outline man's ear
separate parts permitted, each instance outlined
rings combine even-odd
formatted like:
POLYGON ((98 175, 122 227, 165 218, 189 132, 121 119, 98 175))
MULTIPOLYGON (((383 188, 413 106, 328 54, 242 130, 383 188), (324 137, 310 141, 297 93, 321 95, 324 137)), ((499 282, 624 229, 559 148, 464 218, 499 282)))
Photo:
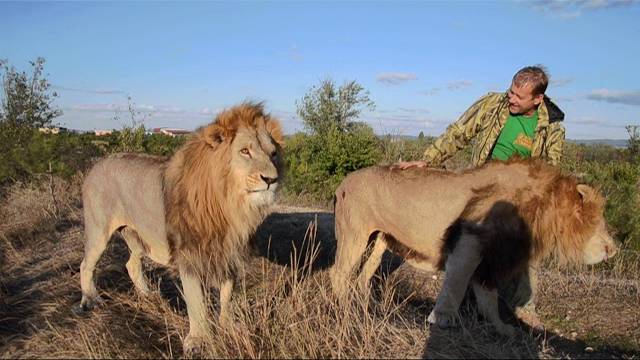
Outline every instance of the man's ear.
POLYGON ((544 94, 537 94, 539 95, 534 95, 534 103, 537 107, 542 102, 544 98, 544 94))

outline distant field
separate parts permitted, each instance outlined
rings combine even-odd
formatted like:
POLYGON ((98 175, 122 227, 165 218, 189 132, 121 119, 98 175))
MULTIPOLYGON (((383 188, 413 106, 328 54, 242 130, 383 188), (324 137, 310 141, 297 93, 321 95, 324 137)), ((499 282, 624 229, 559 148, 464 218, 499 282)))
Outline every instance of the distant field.
POLYGON ((591 139, 587 140, 571 139, 567 139, 567 141, 573 143, 577 144, 592 145, 599 144, 611 146, 615 148, 622 149, 627 147, 629 141, 625 139, 591 139))

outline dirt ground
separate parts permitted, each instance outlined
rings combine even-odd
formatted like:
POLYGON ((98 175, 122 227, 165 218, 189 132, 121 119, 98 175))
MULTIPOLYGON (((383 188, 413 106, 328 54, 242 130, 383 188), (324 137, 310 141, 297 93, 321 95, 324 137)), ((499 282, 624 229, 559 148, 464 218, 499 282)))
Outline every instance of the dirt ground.
MULTIPOLYGON (((5 232, 0 239, 0 358, 150 357, 182 357, 180 339, 188 328, 185 309, 175 275, 164 269, 147 262, 146 272, 159 293, 149 299, 138 300, 124 267, 129 252, 121 240, 114 239, 97 267, 97 285, 106 300, 99 310, 88 318, 72 314, 71 307, 80 301, 79 266, 82 259, 82 221, 77 208, 64 216, 30 227, 5 232), (108 346, 109 351, 100 350, 99 346, 108 346)), ((413 319, 416 325, 408 324, 425 339, 422 344, 407 344, 407 352, 395 353, 396 357, 450 358, 467 357, 613 358, 640 359, 640 280, 636 272, 625 278, 620 276, 608 277, 595 270, 577 271, 562 271, 547 269, 541 272, 537 308, 547 331, 537 332, 523 327, 516 350, 509 349, 510 344, 488 329, 489 325, 475 318, 468 327, 457 330, 429 329, 426 335, 423 329, 442 280, 441 273, 428 273, 413 269, 391 254, 386 254, 383 267, 387 280, 396 283, 395 301, 403 304, 404 319, 413 319), (490 344, 503 352, 487 352, 479 344, 490 344)), ((288 268, 296 259, 312 269, 306 276, 322 276, 331 265, 335 251, 332 214, 326 211, 300 207, 278 206, 258 230, 253 243, 253 255, 248 269, 260 267, 288 268), (312 258, 308 255, 310 232, 316 243, 318 255, 312 258)), ((260 277, 249 271, 246 275, 246 287, 259 286, 260 277)), ((290 357, 309 357, 304 352, 290 357)), ((394 355, 380 353, 381 358, 394 355)))

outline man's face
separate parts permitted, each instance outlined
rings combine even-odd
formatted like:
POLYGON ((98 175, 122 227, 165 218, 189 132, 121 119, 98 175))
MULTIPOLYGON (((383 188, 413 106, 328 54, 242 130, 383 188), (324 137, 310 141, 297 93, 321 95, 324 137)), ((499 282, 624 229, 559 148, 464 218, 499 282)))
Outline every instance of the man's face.
POLYGON ((512 83, 508 93, 509 101, 509 110, 511 114, 518 115, 530 115, 534 113, 543 98, 542 94, 533 96, 533 85, 525 83, 521 86, 512 83))

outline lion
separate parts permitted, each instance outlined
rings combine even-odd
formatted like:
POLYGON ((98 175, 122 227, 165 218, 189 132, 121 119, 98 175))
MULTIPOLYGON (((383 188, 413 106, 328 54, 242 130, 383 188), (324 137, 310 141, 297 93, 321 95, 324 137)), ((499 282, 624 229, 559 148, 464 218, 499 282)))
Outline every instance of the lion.
POLYGON ((262 104, 243 103, 218 114, 214 122, 200 128, 170 158, 138 154, 115 154, 97 162, 87 175, 82 187, 85 233, 85 250, 80 269, 82 295, 80 310, 89 311, 99 297, 94 281, 94 270, 113 232, 119 231, 131 252, 126 268, 135 288, 142 294, 148 293, 149 289, 142 270, 141 256, 146 256, 158 263, 177 270, 180 276, 189 319, 189 332, 184 342, 186 351, 196 350, 210 329, 206 317, 207 310, 203 291, 209 282, 220 287, 220 321, 227 319, 235 274, 247 254, 249 239, 267 214, 269 206, 274 202, 278 184, 283 144, 283 134, 278 120, 265 113, 262 104))
POLYGON ((404 170, 387 166, 370 167, 349 174, 335 191, 335 231, 337 242, 336 259, 331 271, 332 288, 338 297, 343 298, 350 277, 361 270, 356 283, 366 289, 370 279, 380 264, 382 254, 387 249, 401 256, 410 264, 425 270, 446 270, 444 282, 428 321, 441 327, 457 326, 458 310, 470 282, 477 299, 479 311, 501 334, 512 335, 515 329, 499 318, 497 287, 546 257, 554 258, 560 263, 576 263, 595 264, 616 255, 617 246, 607 231, 603 213, 603 198, 595 188, 577 182, 574 177, 561 174, 559 170, 539 160, 518 160, 490 162, 476 169, 454 172, 439 169, 415 168, 404 170), (369 259, 361 262, 365 252, 369 259))

